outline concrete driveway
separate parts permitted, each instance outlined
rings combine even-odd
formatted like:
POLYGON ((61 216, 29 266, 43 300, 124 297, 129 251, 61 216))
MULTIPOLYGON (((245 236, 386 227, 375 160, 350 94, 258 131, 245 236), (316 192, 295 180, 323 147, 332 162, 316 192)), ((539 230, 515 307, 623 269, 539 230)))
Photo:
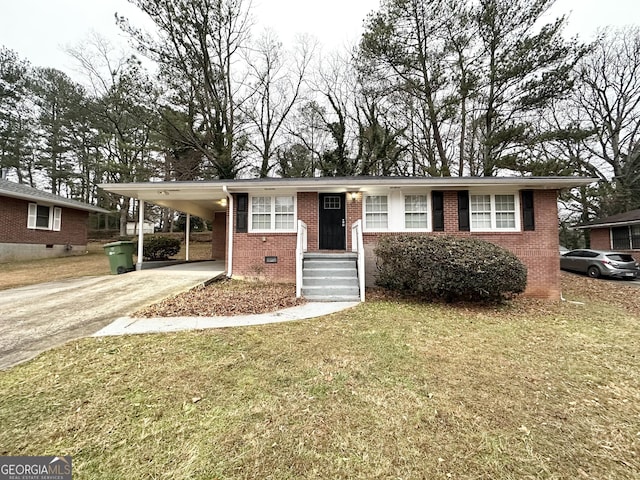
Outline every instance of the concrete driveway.
POLYGON ((80 278, 33 285, 0 292, 0 370, 30 359, 42 352, 71 340, 93 334, 119 317, 128 315, 141 307, 158 301, 166 297, 189 289, 223 274, 224 262, 212 262, 191 263, 133 272, 122 275, 80 278))

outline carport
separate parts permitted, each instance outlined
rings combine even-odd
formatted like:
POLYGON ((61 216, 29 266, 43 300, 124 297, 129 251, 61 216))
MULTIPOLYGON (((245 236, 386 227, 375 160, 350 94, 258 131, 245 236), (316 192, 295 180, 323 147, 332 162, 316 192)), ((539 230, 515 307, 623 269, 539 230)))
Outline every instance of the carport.
POLYGON ((143 232, 145 203, 152 203, 156 205, 167 207, 186 214, 185 250, 185 258, 189 262, 190 216, 194 215, 212 222, 212 248, 219 252, 219 258, 224 259, 227 272, 230 276, 231 268, 228 253, 225 248, 227 234, 230 230, 227 215, 228 203, 232 202, 232 198, 228 192, 225 185, 219 182, 176 182, 166 183, 157 183, 104 184, 99 186, 111 192, 138 200, 138 224, 137 259, 136 270, 141 270, 143 261, 143 232))

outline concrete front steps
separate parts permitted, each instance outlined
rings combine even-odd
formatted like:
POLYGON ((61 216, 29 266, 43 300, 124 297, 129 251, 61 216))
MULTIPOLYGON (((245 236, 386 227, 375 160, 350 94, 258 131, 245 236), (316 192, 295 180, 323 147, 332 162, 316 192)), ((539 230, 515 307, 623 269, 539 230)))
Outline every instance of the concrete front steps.
POLYGON ((357 268, 357 255, 350 253, 304 253, 303 265, 302 296, 306 299, 312 301, 360 301, 360 295, 357 268))

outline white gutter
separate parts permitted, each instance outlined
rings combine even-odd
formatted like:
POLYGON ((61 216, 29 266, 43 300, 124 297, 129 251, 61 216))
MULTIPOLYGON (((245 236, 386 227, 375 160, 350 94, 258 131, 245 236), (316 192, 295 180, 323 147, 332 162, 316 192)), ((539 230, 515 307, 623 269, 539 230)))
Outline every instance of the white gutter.
POLYGON ((228 200, 228 204, 227 208, 228 212, 227 225, 227 231, 228 245, 227 256, 228 260, 227 265, 227 277, 230 278, 232 277, 233 265, 233 234, 234 214, 233 210, 234 208, 233 197, 228 190, 227 185, 222 185, 222 190, 227 196, 228 200))
POLYGON ((586 229, 607 228, 619 226, 627 226, 640 224, 640 220, 632 220, 628 221, 612 222, 608 223, 596 224, 577 226, 573 229, 580 230, 586 229))

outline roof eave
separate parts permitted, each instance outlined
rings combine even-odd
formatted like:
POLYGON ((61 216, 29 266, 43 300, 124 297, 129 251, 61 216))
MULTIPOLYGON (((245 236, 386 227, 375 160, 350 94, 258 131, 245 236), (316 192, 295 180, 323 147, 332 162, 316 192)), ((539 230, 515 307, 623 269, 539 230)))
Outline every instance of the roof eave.
POLYGON ((516 186, 544 190, 557 190, 588 185, 598 180, 594 178, 574 177, 418 177, 389 177, 385 178, 375 177, 324 177, 320 180, 316 177, 306 179, 262 179, 258 181, 251 179, 246 180, 242 179, 213 181, 173 182, 154 182, 115 184, 98 184, 99 187, 111 192, 130 196, 131 192, 141 193, 151 192, 155 190, 159 193, 165 189, 213 190, 222 189, 225 185, 230 192, 236 192, 269 188, 290 189, 310 189, 315 190, 332 187, 338 187, 357 190, 366 187, 416 186, 453 189, 479 187, 495 187, 516 186))
POLYGON ((603 228, 607 228, 620 226, 624 226, 635 225, 640 224, 640 219, 632 220, 616 222, 610 222, 606 223, 596 224, 583 225, 574 227, 576 229, 586 229, 603 228))
POLYGON ((3 190, 0 192, 0 196, 4 196, 17 199, 36 202, 42 204, 51 204, 57 206, 78 210, 100 213, 110 213, 108 210, 90 205, 68 202, 63 199, 59 200, 35 195, 3 190))

